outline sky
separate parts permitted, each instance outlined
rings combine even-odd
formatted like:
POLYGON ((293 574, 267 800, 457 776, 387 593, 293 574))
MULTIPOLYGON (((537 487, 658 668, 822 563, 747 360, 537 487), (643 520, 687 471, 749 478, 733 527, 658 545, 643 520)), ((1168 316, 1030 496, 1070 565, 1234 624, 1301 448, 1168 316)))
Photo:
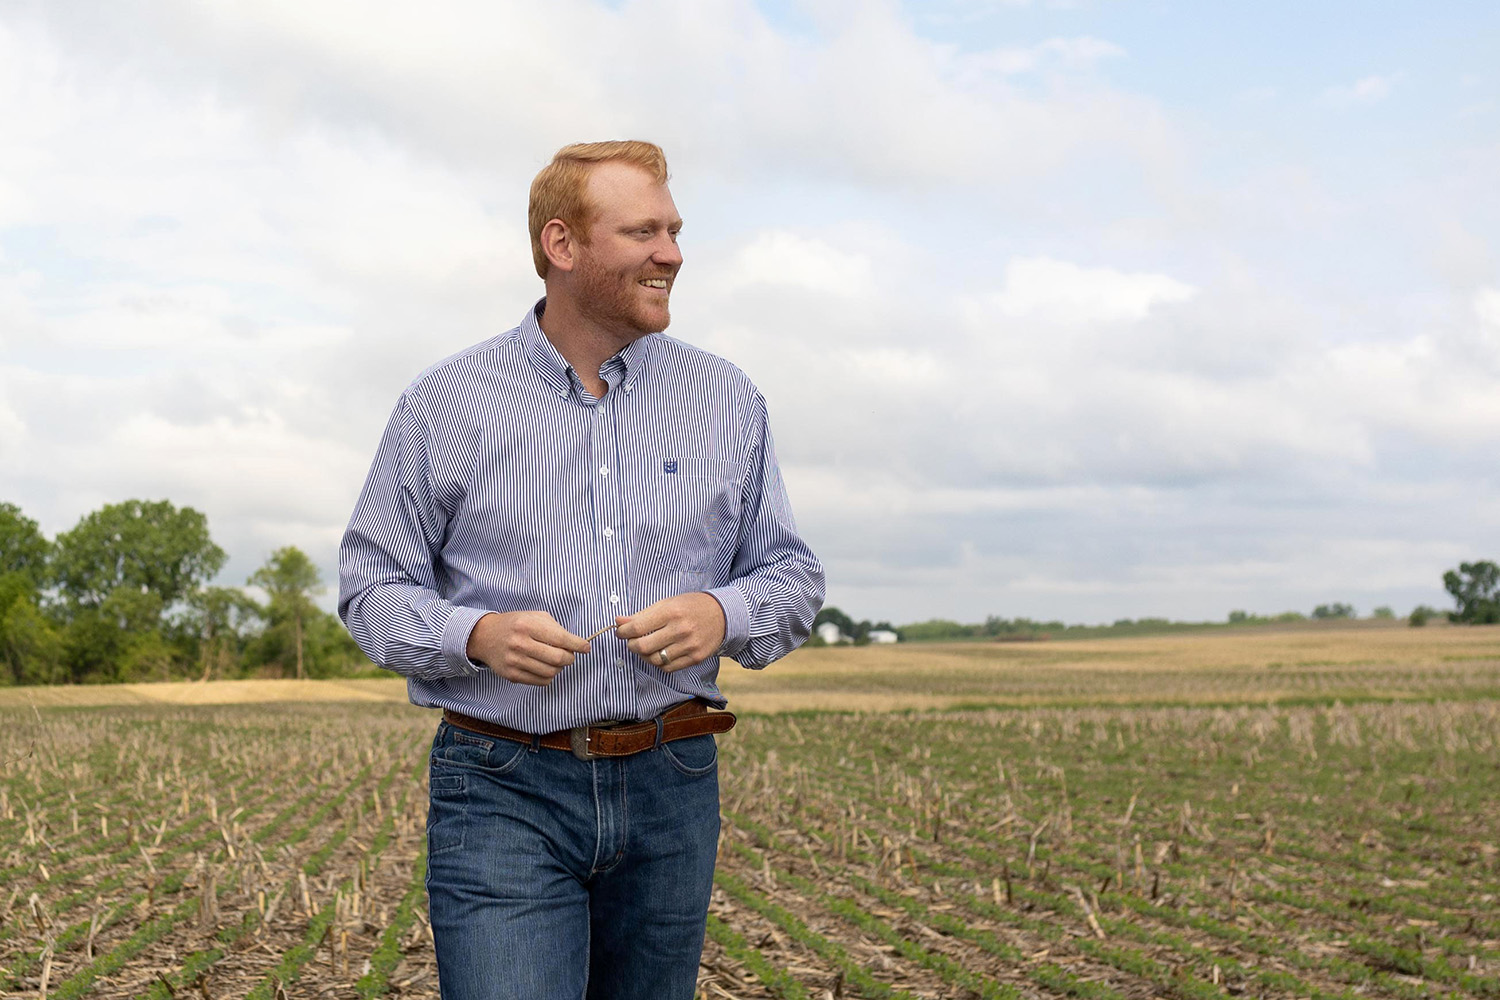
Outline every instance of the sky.
POLYGON ((1440 576, 1463 561, 1500 558, 1500 5, 1481 2, 1188 3, 1169 0, 649 0, 262 2, 12 0, 0 13, 0 491, 53 537, 107 502, 161 498, 202 511, 229 558, 219 582, 238 585, 280 545, 304 548, 333 585, 338 542, 397 394, 430 363, 514 326, 543 291, 530 263, 524 216, 529 179, 567 141, 644 137, 665 147, 685 228, 670 334, 732 360, 762 388, 799 528, 828 567, 828 600, 856 618, 1222 619, 1235 608, 1267 614, 1341 601, 1359 610, 1450 605, 1440 576))

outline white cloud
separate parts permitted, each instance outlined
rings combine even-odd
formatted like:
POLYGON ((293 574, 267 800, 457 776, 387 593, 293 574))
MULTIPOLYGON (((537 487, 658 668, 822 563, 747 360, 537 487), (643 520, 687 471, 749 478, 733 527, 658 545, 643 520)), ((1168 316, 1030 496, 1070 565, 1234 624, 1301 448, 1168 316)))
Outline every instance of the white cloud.
MULTIPOLYGON (((392 4, 55 3, 0 18, 0 116, 7 128, 0 174, 0 442, 8 494, 53 532, 100 503, 139 494, 205 508, 240 580, 276 544, 307 546, 325 566, 396 392, 431 361, 510 326, 538 293, 524 231, 525 184, 555 147, 579 137, 643 134, 667 145, 688 228, 672 333, 729 356, 765 389, 798 513, 832 566, 836 597, 862 616, 1192 614, 1202 600, 1279 611, 1246 595, 1339 578, 1339 559, 1425 524, 1491 526, 1498 517, 1470 504, 1500 432, 1495 365, 1475 364, 1475 341, 1500 344, 1500 293, 1493 286, 1494 153, 1462 161, 1431 193, 1373 204, 1310 158, 1281 155, 1257 134, 1255 162, 1224 170, 1237 131, 1173 116, 1174 95, 1133 95, 1091 71, 1125 57, 1119 45, 1082 33, 1029 44, 994 30, 958 46, 923 37, 892 3, 819 2, 813 38, 779 30, 751 0, 392 4), (1465 226, 1445 282, 1425 278, 1410 219, 1465 226), (1181 581, 1227 566, 1208 598, 1181 581), (1301 545, 1320 531, 1349 547, 1301 545)), ((1356 82, 1330 101, 1375 101, 1400 75, 1356 82)), ((1406 552, 1390 580, 1426 571, 1406 552)), ((1451 544, 1436 527, 1417 546, 1451 544)))
MULTIPOLYGON (((827 15, 829 38, 817 43, 778 34, 750 0, 634 0, 614 10, 583 0, 562 0, 543 6, 443 0, 418 8, 387 4, 156 5, 124 2, 102 11, 61 1, 39 9, 59 33, 104 65, 148 72, 176 88, 207 85, 250 113, 257 129, 273 142, 313 121, 355 136, 383 131, 475 169, 513 169, 526 178, 553 149, 582 135, 646 134, 667 143, 679 161, 738 176, 748 169, 858 181, 878 186, 915 183, 930 186, 1039 176, 1076 151, 1110 149, 1151 161, 1171 154, 1172 138, 1159 109, 1151 102, 1099 88, 1070 89, 1045 98, 1025 97, 977 70, 987 58, 920 38, 892 4, 840 4, 827 15), (553 52, 590 71, 557 75, 553 52), (672 59, 621 59, 619 52, 672 52, 672 59)), ((1038 64, 1077 67, 1120 53, 1118 45, 1081 36, 1046 40, 1030 49, 1038 64)), ((1016 50, 1003 46, 993 62, 1005 64, 1016 50)))
POLYGON ((1486 287, 1479 290, 1474 296, 1474 309, 1483 327, 1500 335, 1500 289, 1486 287))
POLYGON ((929 390, 944 388, 951 374, 948 364, 924 351, 887 348, 860 350, 849 353, 846 366, 839 375, 888 390, 894 385, 929 390))
POLYGON ((1096 63, 1108 59, 1124 57, 1127 52, 1121 46, 1103 39, 1083 37, 1055 37, 1030 46, 998 48, 962 56, 959 79, 971 84, 981 82, 992 75, 1009 76, 1031 73, 1048 69, 1058 69, 1075 71, 1091 69, 1096 63))
POLYGON ((1479 337, 1481 348, 1491 364, 1500 367, 1500 289, 1485 287, 1476 292, 1473 301, 1474 312, 1479 321, 1479 337))
POLYGON ((1041 511, 1052 513, 1065 510, 1083 513, 1115 497, 1114 492, 1099 486, 1067 486, 1036 488, 980 487, 962 488, 911 480, 886 469, 856 481, 827 467, 790 466, 785 470, 788 481, 794 483, 810 514, 814 509, 826 516, 895 517, 930 515, 976 515, 1041 511))
POLYGON ((1014 258, 1006 264, 1003 288, 992 298, 1001 315, 1068 324, 1131 322, 1142 320, 1154 306, 1188 301, 1196 292, 1192 286, 1165 275, 1142 272, 1127 272, 1105 267, 1087 267, 1045 257, 1033 258, 1014 258))
POLYGON ((1370 75, 1359 79, 1349 84, 1332 86, 1326 89, 1321 96, 1321 103, 1331 107, 1345 107, 1378 103, 1388 97, 1404 76, 1403 72, 1386 75, 1370 75))
POLYGON ((842 251, 820 240, 784 231, 763 232, 738 253, 725 279, 725 284, 729 290, 753 285, 790 286, 842 297, 868 296, 875 292, 873 275, 869 258, 860 254, 842 251))
MULTIPOLYGON (((1010 12, 1035 5, 1035 0, 923 0, 919 5, 913 4, 910 8, 927 23, 973 25, 1010 12)), ((1040 6, 1050 10, 1071 10, 1082 6, 1085 0, 1043 0, 1040 6)))
POLYGON ((4 399, 0 399, 0 460, 8 464, 16 462, 25 443, 24 439, 27 432, 26 424, 21 417, 4 399))
POLYGON ((1101 59, 1123 57, 1127 51, 1120 46, 1106 40, 1085 36, 1070 38, 1051 38, 1039 44, 1038 49, 1072 66, 1089 65, 1101 59))
MULTIPOLYGON (((193 426, 175 423, 151 414, 136 414, 105 434, 91 458, 100 463, 110 481, 135 482, 138 490, 151 480, 167 481, 221 513, 273 521, 312 522, 329 529, 341 523, 368 466, 368 456, 353 447, 340 447, 326 439, 316 427, 292 427, 279 412, 252 412, 235 419, 219 417, 193 426)), ((338 540, 325 529, 325 545, 338 540)))

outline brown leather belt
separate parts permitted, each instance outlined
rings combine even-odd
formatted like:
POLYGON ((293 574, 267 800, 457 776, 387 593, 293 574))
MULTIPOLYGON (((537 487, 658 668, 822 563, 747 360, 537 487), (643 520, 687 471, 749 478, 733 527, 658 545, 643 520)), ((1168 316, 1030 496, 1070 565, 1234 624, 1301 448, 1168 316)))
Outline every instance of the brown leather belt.
POLYGON ((655 719, 637 723, 619 724, 603 723, 558 731, 537 737, 519 730, 478 719, 447 709, 443 713, 444 720, 453 726, 506 740, 572 752, 580 760, 629 756, 666 742, 709 733, 728 732, 736 723, 737 717, 729 711, 711 710, 704 702, 692 700, 673 707, 655 719))

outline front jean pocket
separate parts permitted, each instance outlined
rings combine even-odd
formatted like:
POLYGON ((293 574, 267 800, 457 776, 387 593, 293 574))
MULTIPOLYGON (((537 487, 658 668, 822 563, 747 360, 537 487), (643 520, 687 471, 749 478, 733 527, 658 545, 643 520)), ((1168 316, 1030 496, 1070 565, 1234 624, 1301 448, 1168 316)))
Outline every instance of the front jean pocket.
POLYGON ((713 734, 704 734, 699 736, 663 743, 661 748, 674 768, 683 774, 692 777, 702 776, 715 771, 717 762, 717 747, 713 734))
POLYGON ((528 744, 472 732, 443 721, 434 742, 430 760, 434 773, 442 772, 451 773, 452 769, 472 769, 495 775, 507 773, 516 767, 530 748, 528 744))
POLYGON ((467 780, 465 774, 431 774, 429 786, 429 812, 427 824, 428 848, 429 856, 435 856, 463 847, 467 823, 468 803, 467 780))

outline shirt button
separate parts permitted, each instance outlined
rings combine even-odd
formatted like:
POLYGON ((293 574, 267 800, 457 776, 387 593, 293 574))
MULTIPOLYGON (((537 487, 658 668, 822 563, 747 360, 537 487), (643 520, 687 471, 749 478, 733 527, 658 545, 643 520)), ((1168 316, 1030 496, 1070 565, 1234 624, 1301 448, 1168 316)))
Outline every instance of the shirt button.
POLYGON ((601 476, 607 476, 609 472, 607 466, 601 466, 599 471, 601 476))
POLYGON ((613 530, 609 527, 605 527, 603 530, 603 536, 607 538, 612 538, 613 534, 613 530))
POLYGON ((620 601, 619 595, 615 594, 611 594, 609 601, 612 605, 618 605, 620 601))

